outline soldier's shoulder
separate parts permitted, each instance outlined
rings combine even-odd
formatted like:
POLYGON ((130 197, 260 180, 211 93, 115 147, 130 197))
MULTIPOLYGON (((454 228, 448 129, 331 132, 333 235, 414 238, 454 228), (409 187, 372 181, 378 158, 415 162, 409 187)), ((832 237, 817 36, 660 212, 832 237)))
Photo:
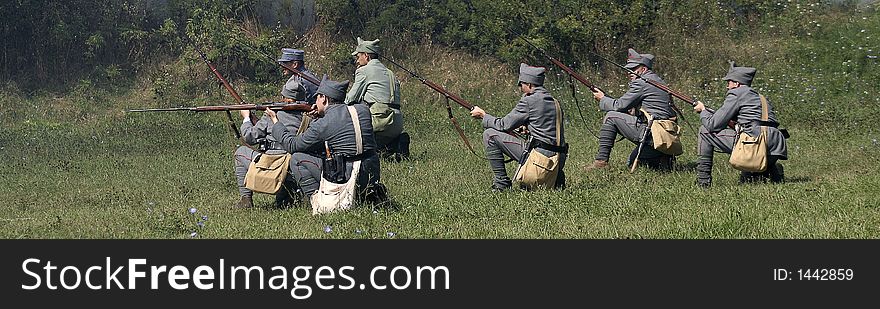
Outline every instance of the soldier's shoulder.
POLYGON ((742 96, 752 92, 752 88, 748 86, 743 85, 743 86, 728 90, 727 94, 730 95, 738 96, 742 96))

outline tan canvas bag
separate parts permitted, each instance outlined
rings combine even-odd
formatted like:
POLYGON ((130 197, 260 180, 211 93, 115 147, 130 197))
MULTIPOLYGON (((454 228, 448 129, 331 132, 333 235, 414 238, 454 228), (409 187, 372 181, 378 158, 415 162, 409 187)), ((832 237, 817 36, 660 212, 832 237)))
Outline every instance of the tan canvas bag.
MULTIPOLYGON (((767 130, 767 126, 761 126, 761 133, 755 137, 750 136, 747 132, 740 132, 734 144, 729 162, 735 169, 746 172, 762 172, 767 169, 768 161, 767 130)), ((765 96, 760 96, 762 107, 762 115, 761 120, 765 122, 768 121, 768 108, 765 96)))
POLYGON ((653 144, 655 149, 665 154, 676 156, 683 154, 683 148, 680 140, 681 130, 676 121, 667 119, 661 120, 652 120, 652 116, 643 109, 641 109, 651 124, 651 132, 653 144))
POLYGON ((291 158, 291 154, 270 154, 262 153, 250 163, 248 170, 245 177, 245 186, 249 189, 255 192, 274 194, 280 189, 287 175, 289 165, 291 158))
MULTIPOLYGON (((328 213, 339 210, 346 210, 351 208, 355 204, 356 186, 361 164, 361 160, 354 161, 350 178, 345 183, 339 184, 329 181, 322 176, 320 181, 319 188, 312 196, 310 201, 313 215, 328 213)), ((363 153, 363 148, 360 123, 359 123, 355 108, 352 106, 347 106, 354 125, 357 154, 363 153)))
MULTIPOLYGON (((558 153, 550 157, 546 156, 537 150, 537 148, 533 148, 529 153, 527 159, 519 168, 514 178, 514 181, 529 189, 540 188, 554 188, 559 171, 559 166, 560 156, 558 153)), ((561 111, 558 101, 554 100, 555 102, 557 114, 556 125, 556 136, 557 146, 561 146, 561 111)))

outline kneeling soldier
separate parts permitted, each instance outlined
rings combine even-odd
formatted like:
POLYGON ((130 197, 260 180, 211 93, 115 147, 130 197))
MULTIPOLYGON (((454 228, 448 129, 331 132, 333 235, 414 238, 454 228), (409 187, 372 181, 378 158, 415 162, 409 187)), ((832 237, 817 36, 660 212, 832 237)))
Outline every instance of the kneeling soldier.
MULTIPOLYGON (((639 157, 649 166, 664 169, 671 169, 674 160, 674 156, 662 153, 649 146, 653 144, 649 138, 645 141, 641 140, 649 136, 645 134, 646 130, 650 130, 648 116, 655 120, 669 120, 676 121, 676 114, 671 104, 672 99, 669 94, 639 78, 634 74, 630 74, 629 90, 619 98, 615 99, 607 96, 600 90, 596 89, 593 93, 595 98, 599 103, 599 109, 607 112, 599 133, 599 148, 593 164, 585 168, 588 170, 606 168, 618 133, 636 145, 637 150, 640 142, 646 143, 639 157)), ((644 78, 654 80, 660 83, 666 83, 652 69, 654 56, 650 54, 640 54, 629 48, 625 67, 639 74, 644 78)), ((635 160, 636 149, 631 156, 630 161, 635 160)))
POLYGON ((497 118, 488 114, 476 105, 471 112, 471 116, 482 119, 482 125, 486 129, 483 134, 483 142, 486 148, 486 155, 494 175, 492 191, 502 191, 511 187, 512 183, 506 172, 504 157, 506 155, 520 163, 525 161, 525 155, 534 148, 542 154, 548 157, 558 155, 558 173, 555 180, 555 188, 562 188, 565 184, 565 177, 563 171, 569 146, 564 142, 563 115, 559 104, 543 86, 545 77, 545 69, 540 67, 533 67, 521 63, 518 84, 523 95, 512 111, 502 118, 497 118), (530 143, 506 133, 524 126, 528 129, 530 136, 530 143))
POLYGON ((693 111, 700 113, 701 123, 698 139, 697 184, 704 187, 710 186, 712 181, 713 152, 717 151, 731 154, 739 132, 745 132, 751 136, 758 136, 765 127, 767 135, 766 139, 768 155, 767 168, 765 172, 755 174, 744 172, 741 176, 741 181, 746 181, 753 177, 769 178, 771 182, 777 183, 785 181, 782 165, 777 163, 778 160, 787 160, 787 146, 784 133, 778 129, 778 122, 772 107, 766 99, 750 86, 755 75, 757 69, 746 67, 736 67, 732 61, 729 71, 723 80, 727 82, 728 91, 721 107, 715 111, 708 110, 702 102, 697 102, 693 111), (736 129, 729 128, 727 123, 732 120, 736 123, 736 129))
POLYGON ((374 134, 377 145, 377 149, 383 157, 398 161, 409 158, 410 137, 408 133, 404 132, 404 118, 401 109, 400 84, 394 73, 379 60, 381 49, 378 44, 379 40, 367 41, 357 38, 358 44, 352 56, 356 57, 357 68, 355 72, 354 81, 344 100, 347 105, 362 103, 368 106, 372 115, 374 134))
MULTIPOLYGON (((244 119, 240 129, 242 140, 247 144, 258 147, 259 151, 273 155, 286 153, 273 135, 273 120, 265 113, 256 124, 252 124, 252 113, 248 110, 243 110, 239 112, 244 119)), ((251 161, 260 153, 250 147, 240 146, 234 154, 235 168, 235 173, 237 180, 241 199, 234 207, 239 208, 249 208, 253 206, 253 191, 245 187, 245 180, 251 161)), ((303 101, 307 95, 299 81, 287 80, 281 92, 284 101, 290 102, 303 101)), ((301 111, 279 111, 276 117, 286 130, 297 132, 304 116, 301 111)), ((297 193, 298 189, 292 181, 287 181, 275 195, 275 207, 284 207, 292 201, 292 197, 297 193)))
POLYGON ((340 82, 331 81, 325 77, 318 88, 315 113, 320 118, 316 120, 300 135, 293 134, 280 122, 273 111, 266 110, 275 124, 272 133, 283 149, 292 154, 290 170, 295 181, 303 191, 305 201, 309 201, 312 194, 318 190, 322 174, 323 160, 309 153, 324 151, 327 147, 333 155, 344 160, 344 177, 347 182, 352 172, 352 162, 361 160, 361 169, 356 182, 360 198, 369 197, 365 195, 377 192, 384 196, 384 186, 380 184, 380 161, 376 151, 376 144, 373 134, 372 120, 369 107, 363 104, 353 104, 360 127, 362 144, 362 154, 357 154, 356 132, 348 106, 343 104, 348 81, 340 82))

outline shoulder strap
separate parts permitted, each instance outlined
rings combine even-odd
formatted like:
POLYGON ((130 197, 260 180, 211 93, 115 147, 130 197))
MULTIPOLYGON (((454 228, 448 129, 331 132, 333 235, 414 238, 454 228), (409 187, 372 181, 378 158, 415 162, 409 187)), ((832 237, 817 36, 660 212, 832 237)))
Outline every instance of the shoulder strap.
POLYGON ((395 98, 395 88, 396 86, 394 80, 395 82, 395 76, 392 70, 391 70, 387 68, 386 69, 388 72, 390 80, 390 99, 388 103, 390 105, 394 104, 395 98))
POLYGON ((556 109, 556 144, 557 146, 561 146, 561 120, 562 116, 560 104, 554 97, 554 101, 556 109))
POLYGON ((767 100, 766 100, 765 96, 759 94, 762 106, 762 113, 761 120, 765 122, 768 121, 769 116, 767 100))
POLYGON ((352 119, 353 124, 355 133, 355 138, 357 151, 356 155, 359 155, 363 153, 363 148, 361 131, 360 122, 359 124, 357 113, 354 106, 349 105, 347 107, 352 119))

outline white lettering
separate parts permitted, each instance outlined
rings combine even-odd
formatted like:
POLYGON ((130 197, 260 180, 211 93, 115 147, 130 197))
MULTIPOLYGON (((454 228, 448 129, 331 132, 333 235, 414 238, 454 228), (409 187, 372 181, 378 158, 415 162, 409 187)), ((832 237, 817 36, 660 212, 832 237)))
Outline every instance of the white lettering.
POLYGON ((187 283, 180 284, 176 281, 181 280, 188 280, 190 276, 189 275, 189 270, 183 266, 178 265, 170 268, 168 273, 168 277, 169 285, 173 288, 179 290, 183 290, 188 288, 189 284, 187 283))
POLYGON ((40 263, 40 259, 30 258, 25 260, 22 264, 22 270, 27 274, 34 278, 35 278, 36 282, 32 285, 29 286, 22 284, 22 289, 29 290, 33 290, 38 288, 41 284, 41 277, 35 273, 29 270, 27 265, 33 263, 40 263))
POLYGON ((146 273, 142 271, 137 271, 136 269, 137 265, 146 265, 146 259, 129 259, 128 267, 129 267, 128 271, 129 275, 128 278, 129 282, 128 283, 128 288, 132 290, 136 289, 136 278, 146 278, 146 273))
POLYGON ((61 286, 65 288, 66 289, 70 290, 78 288, 81 282, 81 274, 78 268, 74 266, 66 266, 61 270, 60 274, 60 278, 59 278, 61 286), (65 277, 65 273, 70 270, 73 270, 76 275, 75 277, 76 279, 75 284, 71 285, 67 285, 66 282, 65 277))
POLYGON ((311 287, 307 285, 300 285, 300 282, 307 280, 310 276, 310 272, 311 266, 299 266, 293 269, 292 275, 294 279, 293 287, 290 293, 293 298, 298 300, 305 299, 309 298, 312 293, 311 287), (296 291, 301 289, 305 290, 306 294, 301 296, 297 295, 296 291), (299 270, 303 270, 306 274, 303 276, 298 276, 299 270))
POLYGON ((384 285, 380 286, 376 284, 375 279, 375 272, 380 269, 385 270, 387 270, 387 267, 383 266, 376 266, 371 270, 370 277, 370 282, 373 287, 378 290, 382 290, 386 289, 387 285, 384 285))
POLYGON ((85 280, 86 284, 90 289, 94 290, 98 290, 102 288, 102 286, 100 285, 92 285, 90 280, 92 271, 96 270, 100 271, 102 267, 98 266, 93 266, 88 268, 85 274, 85 280))
POLYGON ((203 290, 212 289, 213 287, 213 282, 206 284, 202 283, 202 280, 206 280, 213 281, 214 279, 214 272, 212 268, 208 266, 202 265, 204 266, 198 266, 193 273, 193 282, 196 287, 203 290))

